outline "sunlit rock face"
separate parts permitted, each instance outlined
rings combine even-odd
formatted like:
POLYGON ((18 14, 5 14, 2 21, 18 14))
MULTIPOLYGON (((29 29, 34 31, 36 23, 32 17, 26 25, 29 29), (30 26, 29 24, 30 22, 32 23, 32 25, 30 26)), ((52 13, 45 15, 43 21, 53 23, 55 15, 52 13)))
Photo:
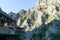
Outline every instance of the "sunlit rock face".
POLYGON ((45 25, 48 26, 47 30, 46 30, 46 35, 45 36, 46 36, 45 39, 48 40, 48 39, 50 40, 48 36, 51 36, 49 35, 50 32, 54 32, 55 33, 57 31, 57 28, 59 28, 60 27, 59 23, 56 21, 55 20, 60 20, 60 0, 37 0, 36 4, 31 8, 26 11, 26 10, 21 10, 18 12, 18 15, 19 15, 18 19, 17 19, 17 24, 18 26, 23 27, 25 28, 25 31, 26 31, 26 40, 30 40, 31 37, 32 37, 32 35, 34 32, 39 31, 44 27, 46 27, 42 25, 45 25), (59 26, 56 26, 56 25, 59 25, 59 26), (37 29, 36 28, 37 28, 37 29), (35 30, 36 29, 36 30, 35 30), (29 36, 29 37, 28 36, 29 36))
POLYGON ((35 4, 35 6, 32 7, 32 8, 28 9, 28 11, 27 11, 23 9, 18 12, 19 17, 18 18, 17 24, 19 24, 20 27, 23 27, 23 24, 24 26, 29 26, 32 29, 32 28, 39 27, 41 24, 45 23, 45 24, 47 24, 52 21, 52 20, 57 19, 59 20, 60 18, 59 17, 60 17, 60 3, 59 0, 38 0, 37 3, 35 4), (20 22, 19 21, 20 21, 20 22), (36 24, 37 23, 37 24, 36 24), (32 26, 33 26, 33 27, 32 26), (32 28, 31 27, 32 27, 32 28))
MULTIPOLYGON (((56 38, 56 40, 60 40, 60 0, 37 0, 36 4, 31 8, 26 11, 27 10, 21 9, 17 14, 12 12, 11 11, 8 15, 13 19, 16 20, 17 27, 18 26, 22 28, 25 28, 24 32, 25 31, 26 32, 25 35, 25 40, 55 40, 55 36, 56 38)), ((5 14, 6 13, 2 11, 0 7, 0 13, 1 13, 5 14)), ((5 23, 5 25, 6 25, 6 24, 5 23)))
POLYGON ((25 18, 26 14, 26 10, 23 9, 19 11, 18 14, 17 25, 18 26, 20 26, 21 28, 21 26, 24 21, 26 17, 25 18))

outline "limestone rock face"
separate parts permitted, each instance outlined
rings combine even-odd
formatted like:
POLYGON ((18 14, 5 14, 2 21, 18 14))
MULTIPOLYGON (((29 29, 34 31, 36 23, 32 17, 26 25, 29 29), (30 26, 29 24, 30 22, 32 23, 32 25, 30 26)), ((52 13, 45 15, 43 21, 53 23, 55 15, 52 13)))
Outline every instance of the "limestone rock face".
MULTIPOLYGON (((28 26, 31 25, 36 26, 37 28, 38 24, 40 26, 40 24, 44 23, 47 24, 53 20, 56 19, 60 19, 59 17, 60 15, 60 8, 59 4, 60 4, 59 2, 60 0, 38 0, 36 4, 34 5, 36 6, 32 6, 34 7, 28 10, 29 11, 23 10, 23 9, 19 11, 18 16, 19 14, 19 16, 18 20, 20 17, 21 20, 19 21, 26 21, 27 24, 28 26), (33 24, 37 23, 36 25, 33 25, 33 24), (28 21, 29 19, 29 22, 27 22, 28 21), (41 23, 39 23, 39 22, 40 22, 41 23)), ((22 25, 24 22, 21 24, 22 25)))
POLYGON ((26 10, 23 9, 19 11, 18 14, 22 19, 26 13, 26 10))
POLYGON ((33 7, 27 10, 26 12, 25 10, 20 10, 19 13, 18 13, 19 17, 18 17, 17 26, 24 27, 26 32, 26 40, 30 40, 31 37, 32 37, 32 35, 35 32, 39 30, 40 31, 42 28, 46 27, 42 25, 45 25, 48 26, 46 31, 45 31, 46 35, 45 35, 46 37, 45 38, 46 40, 48 40, 50 37, 48 37, 49 36, 49 32, 52 32, 55 33, 57 31, 57 28, 60 28, 60 25, 59 25, 60 23, 58 23, 60 19, 60 0, 38 0, 37 3, 33 7), (57 24, 58 26, 56 26, 57 24), (28 35, 30 36, 28 37, 28 35), (31 33, 29 34, 29 33, 31 33), (35 29, 36 29, 36 30, 35 29), (48 34, 48 35, 47 34, 48 34), (48 37, 48 38, 47 37, 48 37))
MULTIPOLYGON (((36 4, 31 8, 27 10, 21 9, 17 14, 12 12, 11 11, 8 15, 13 19, 17 21, 16 22, 17 26, 18 26, 25 29, 24 31, 26 32, 25 35, 25 40, 56 40, 54 39, 59 40, 60 40, 60 0, 37 0, 36 4), (55 37, 56 37, 56 38, 55 39, 55 37)), ((0 9, 0 13, 1 13, 7 16, 6 13, 1 10, 1 7, 0 9)))

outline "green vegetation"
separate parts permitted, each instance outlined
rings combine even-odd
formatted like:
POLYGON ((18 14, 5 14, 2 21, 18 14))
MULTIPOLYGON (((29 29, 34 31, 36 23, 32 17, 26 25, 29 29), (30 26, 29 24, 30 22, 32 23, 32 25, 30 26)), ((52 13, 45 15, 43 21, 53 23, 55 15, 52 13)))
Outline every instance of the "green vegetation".
POLYGON ((51 40, 60 40, 60 30, 58 30, 54 33, 50 33, 51 37, 51 40))
POLYGON ((39 32, 35 32, 37 33, 33 33, 33 39, 36 40, 44 40, 45 33, 39 32))
POLYGON ((52 23, 48 23, 46 26, 45 23, 43 29, 42 27, 40 31, 36 31, 36 32, 32 34, 34 35, 32 35, 34 40, 45 40, 45 38, 46 32, 50 25, 51 27, 52 23))
POLYGON ((32 26, 32 22, 33 23, 31 19, 29 17, 27 20, 28 25, 31 26, 32 26))
POLYGON ((48 19, 49 15, 47 13, 46 15, 46 19, 48 19))
POLYGON ((19 39, 22 40, 26 39, 25 38, 25 32, 20 32, 22 31, 18 32, 20 31, 15 31, 15 34, 19 35, 19 39))

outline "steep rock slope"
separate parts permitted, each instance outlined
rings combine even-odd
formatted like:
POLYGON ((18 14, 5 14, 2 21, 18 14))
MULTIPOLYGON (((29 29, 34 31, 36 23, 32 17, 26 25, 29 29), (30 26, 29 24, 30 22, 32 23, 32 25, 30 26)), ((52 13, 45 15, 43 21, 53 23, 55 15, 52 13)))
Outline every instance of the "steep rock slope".
MULTIPOLYGON (((45 39, 47 40, 50 39, 50 33, 55 33, 58 30, 58 28, 60 28, 60 25, 59 24, 60 24, 60 0, 38 0, 37 3, 31 8, 26 11, 26 10, 24 10, 23 9, 18 12, 18 15, 19 15, 18 20, 17 20, 17 26, 24 27, 26 32, 26 40, 30 40, 33 34, 33 33, 36 33, 37 36, 39 34, 38 32, 45 33, 45 35, 44 36, 41 34, 44 37, 42 38, 43 40, 45 39), (56 26, 57 25, 57 26, 56 26), (42 32, 41 31, 42 31, 42 32), (29 37, 28 37, 29 36, 29 37), (44 39, 43 38, 44 38, 44 39)), ((38 39, 38 38, 37 38, 38 39)))

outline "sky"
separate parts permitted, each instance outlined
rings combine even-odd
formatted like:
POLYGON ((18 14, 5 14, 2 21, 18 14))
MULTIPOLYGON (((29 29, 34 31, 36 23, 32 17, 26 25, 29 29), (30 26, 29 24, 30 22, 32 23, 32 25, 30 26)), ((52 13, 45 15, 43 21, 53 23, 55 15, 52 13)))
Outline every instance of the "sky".
POLYGON ((7 13, 9 13, 11 11, 16 13, 20 10, 23 9, 27 10, 33 6, 36 2, 38 0, 0 0, 0 6, 3 11, 7 13))

